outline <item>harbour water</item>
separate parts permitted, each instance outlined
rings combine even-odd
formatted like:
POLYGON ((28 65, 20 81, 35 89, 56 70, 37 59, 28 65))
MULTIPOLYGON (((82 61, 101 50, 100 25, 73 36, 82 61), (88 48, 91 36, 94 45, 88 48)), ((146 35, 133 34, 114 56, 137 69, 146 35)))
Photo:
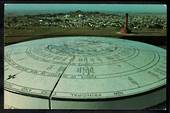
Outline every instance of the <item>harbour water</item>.
POLYGON ((167 6, 164 4, 5 4, 5 13, 10 13, 23 14, 27 13, 28 14, 47 13, 52 13, 67 12, 80 10, 83 11, 88 11, 86 12, 93 11, 109 13, 120 13, 124 12, 133 13, 152 13, 166 14, 167 6))

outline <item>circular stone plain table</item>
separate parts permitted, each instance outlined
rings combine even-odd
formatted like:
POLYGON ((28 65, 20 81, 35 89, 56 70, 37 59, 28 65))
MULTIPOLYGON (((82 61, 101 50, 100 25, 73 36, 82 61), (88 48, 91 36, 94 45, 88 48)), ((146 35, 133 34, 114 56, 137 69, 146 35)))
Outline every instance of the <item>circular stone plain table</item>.
POLYGON ((5 71, 4 82, 4 100, 5 108, 24 109, 142 109, 150 107, 165 101, 166 97, 165 87, 166 83, 166 50, 155 46, 139 42, 127 40, 111 38, 86 36, 77 36, 73 37, 63 37, 40 39, 28 41, 10 45, 5 47, 4 64, 5 71))

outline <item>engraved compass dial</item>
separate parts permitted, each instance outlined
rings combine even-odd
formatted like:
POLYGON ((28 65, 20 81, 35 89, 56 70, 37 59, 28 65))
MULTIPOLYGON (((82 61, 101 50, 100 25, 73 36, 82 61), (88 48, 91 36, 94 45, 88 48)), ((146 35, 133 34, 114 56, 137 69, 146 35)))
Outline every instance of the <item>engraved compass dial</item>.
POLYGON ((164 49, 144 43, 120 39, 109 38, 99 37, 93 37, 78 36, 74 37, 63 37, 41 39, 23 42, 16 44, 10 45, 5 47, 5 54, 4 58, 5 62, 5 69, 4 84, 5 90, 25 95, 43 97, 49 99, 65 98, 66 99, 100 99, 122 97, 143 93, 160 87, 166 85, 166 52, 164 49))

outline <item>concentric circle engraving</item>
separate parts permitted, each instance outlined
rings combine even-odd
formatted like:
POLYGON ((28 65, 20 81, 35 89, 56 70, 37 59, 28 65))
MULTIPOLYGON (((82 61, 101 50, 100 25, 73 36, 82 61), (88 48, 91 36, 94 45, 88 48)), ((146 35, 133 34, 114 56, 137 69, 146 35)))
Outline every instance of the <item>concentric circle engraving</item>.
POLYGON ((166 84, 166 51, 158 47, 143 43, 139 42, 132 41, 120 39, 100 37, 93 37, 77 36, 75 37, 62 37, 42 39, 29 41, 11 45, 5 47, 5 57, 4 55, 5 63, 5 89, 10 91, 33 96, 37 96, 54 99, 57 98, 82 99, 96 99, 111 98, 122 97, 137 94, 143 93, 162 86, 166 84))

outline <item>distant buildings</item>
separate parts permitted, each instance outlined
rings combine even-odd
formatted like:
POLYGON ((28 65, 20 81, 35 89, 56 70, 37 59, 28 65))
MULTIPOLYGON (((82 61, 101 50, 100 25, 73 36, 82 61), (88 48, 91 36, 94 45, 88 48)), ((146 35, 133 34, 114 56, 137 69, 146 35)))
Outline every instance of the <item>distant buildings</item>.
MULTIPOLYGON (((44 14, 34 15, 14 16, 6 16, 5 19, 5 28, 8 29, 26 29, 32 27, 48 27, 65 28, 63 29, 72 28, 80 28, 99 29, 108 28, 106 27, 112 28, 119 31, 122 26, 123 25, 124 25, 124 17, 123 15, 115 14, 106 14, 98 12, 87 12, 77 11, 75 12, 66 13, 52 14, 44 14)), ((125 25, 124 27, 127 27, 133 31, 133 30, 152 29, 166 29, 167 22, 166 21, 166 16, 162 15, 163 16, 147 15, 132 15, 132 14, 128 16, 129 18, 130 23, 126 24, 125 25)))

